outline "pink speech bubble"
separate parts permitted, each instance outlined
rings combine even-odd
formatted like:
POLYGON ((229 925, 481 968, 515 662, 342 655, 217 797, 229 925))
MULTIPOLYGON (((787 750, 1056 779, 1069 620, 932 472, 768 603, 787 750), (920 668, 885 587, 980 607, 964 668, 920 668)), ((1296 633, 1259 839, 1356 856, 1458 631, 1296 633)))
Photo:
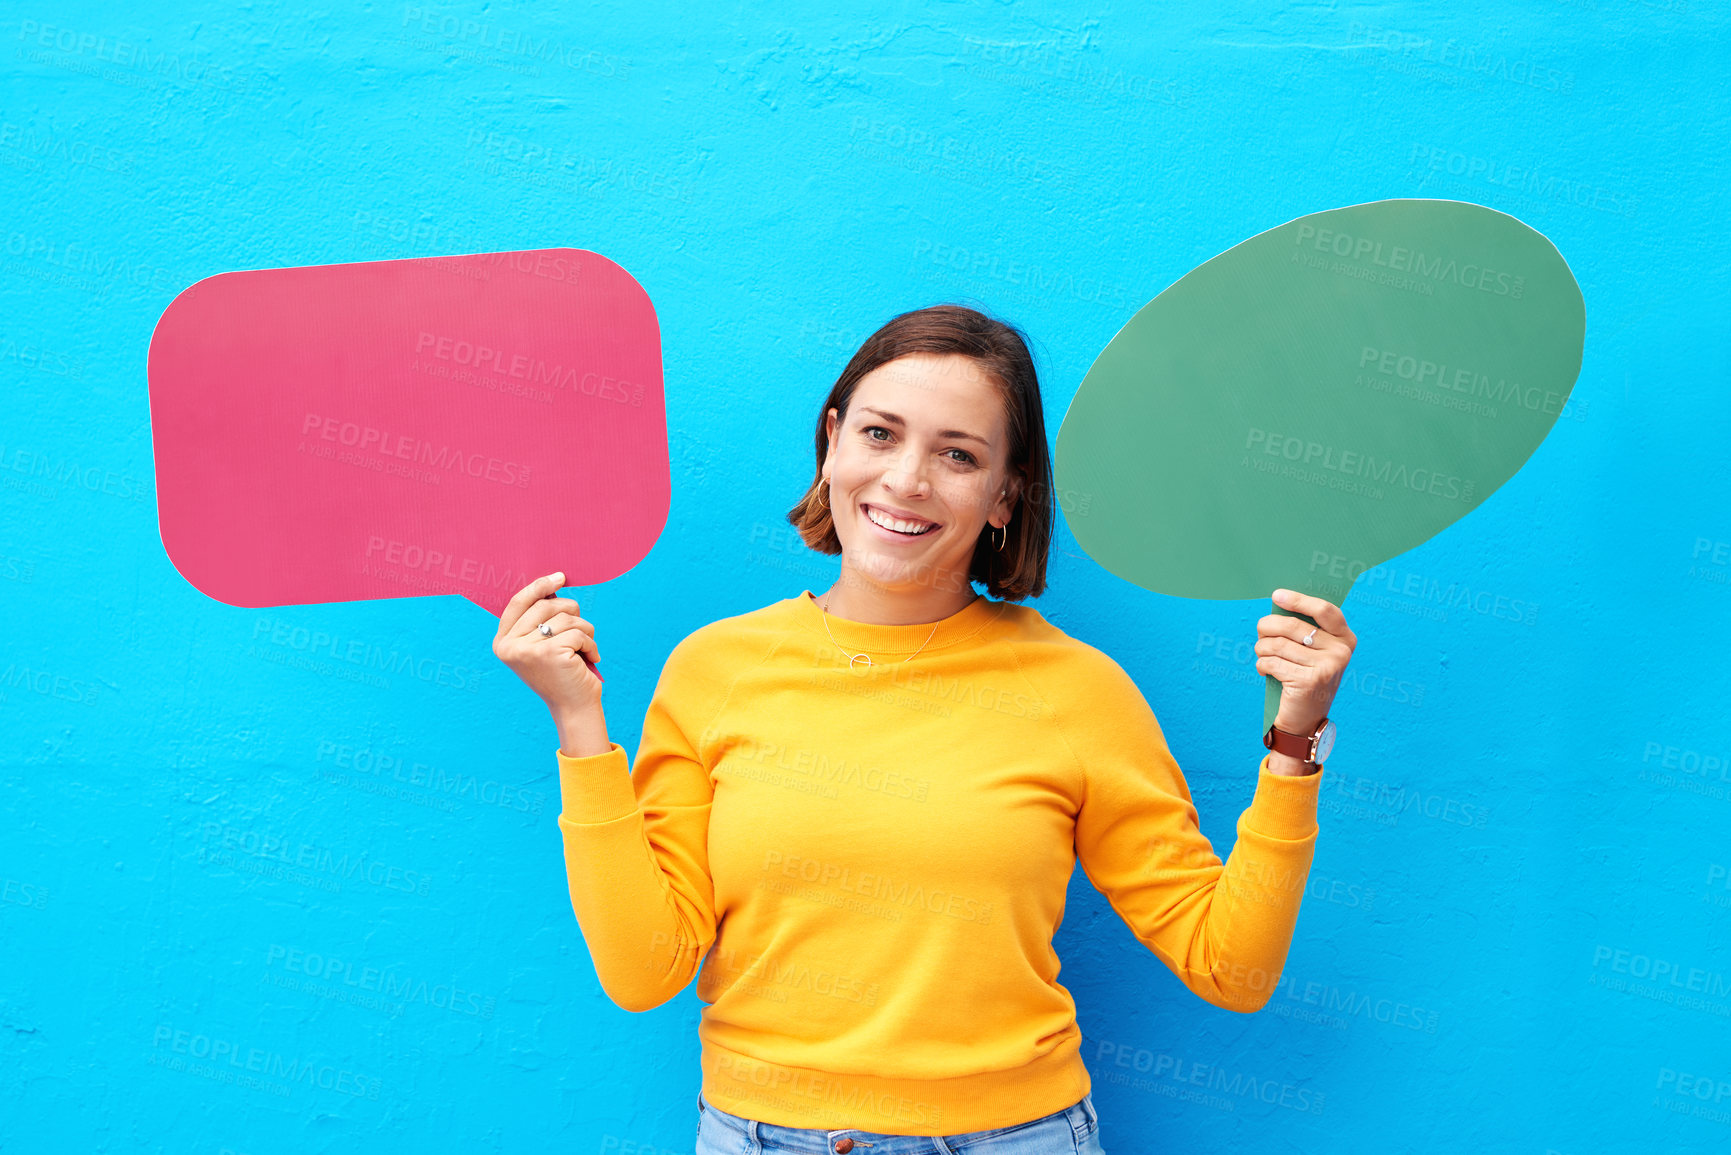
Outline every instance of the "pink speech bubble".
POLYGON ((597 584, 627 571, 646 555, 665 525, 670 489, 658 321, 646 292, 622 267, 591 251, 565 248, 223 273, 187 287, 166 309, 151 339, 148 368, 161 535, 174 567, 197 589, 224 603, 247 608, 455 593, 499 616, 512 594, 536 578, 562 569, 567 585, 597 584))

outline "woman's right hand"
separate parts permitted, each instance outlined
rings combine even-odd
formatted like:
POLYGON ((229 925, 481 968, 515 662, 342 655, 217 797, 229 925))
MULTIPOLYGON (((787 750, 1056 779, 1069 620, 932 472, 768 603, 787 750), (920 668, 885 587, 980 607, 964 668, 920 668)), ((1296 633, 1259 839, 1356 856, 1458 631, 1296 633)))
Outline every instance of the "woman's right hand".
POLYGON ((514 595, 501 615, 492 651, 542 699, 556 719, 578 716, 599 708, 602 682, 584 661, 584 654, 597 663, 600 656, 594 638, 594 624, 578 616, 577 600, 555 596, 565 577, 561 572, 534 581, 514 595), (538 628, 545 622, 553 634, 545 637, 538 628))

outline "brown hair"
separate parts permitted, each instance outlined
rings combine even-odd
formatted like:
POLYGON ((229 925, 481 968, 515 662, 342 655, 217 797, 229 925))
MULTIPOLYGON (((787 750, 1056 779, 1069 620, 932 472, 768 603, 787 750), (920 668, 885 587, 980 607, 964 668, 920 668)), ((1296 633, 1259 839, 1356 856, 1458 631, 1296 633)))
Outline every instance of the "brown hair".
POLYGON ((994 549, 992 526, 984 527, 969 564, 968 580, 982 582, 991 596, 1017 600, 1042 594, 1053 529, 1051 506, 1052 479, 1036 370, 1023 333, 1013 326, 965 306, 944 304, 907 312, 894 317, 866 339, 847 364, 820 409, 815 439, 816 467, 812 486, 786 516, 810 548, 831 555, 842 552, 827 501, 819 497, 828 447, 826 416, 835 407, 839 425, 845 422, 851 398, 861 378, 879 367, 911 353, 958 354, 974 359, 998 387, 1005 404, 1009 442, 1009 469, 1022 483, 1010 522, 1003 531, 1004 549, 994 549))

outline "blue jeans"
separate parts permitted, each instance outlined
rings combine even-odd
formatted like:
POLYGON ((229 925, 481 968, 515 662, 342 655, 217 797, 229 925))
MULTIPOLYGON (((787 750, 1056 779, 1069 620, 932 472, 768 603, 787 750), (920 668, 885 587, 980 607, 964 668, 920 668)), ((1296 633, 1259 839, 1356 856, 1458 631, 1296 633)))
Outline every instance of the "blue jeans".
POLYGON ((708 1103, 698 1094, 699 1120, 695 1155, 835 1155, 839 1141, 851 1140, 851 1155, 1086 1155, 1106 1155, 1098 1137, 1098 1120, 1089 1094, 1070 1107, 1032 1121, 1010 1126, 947 1136, 888 1135, 857 1129, 830 1130, 783 1127, 732 1115, 708 1103))

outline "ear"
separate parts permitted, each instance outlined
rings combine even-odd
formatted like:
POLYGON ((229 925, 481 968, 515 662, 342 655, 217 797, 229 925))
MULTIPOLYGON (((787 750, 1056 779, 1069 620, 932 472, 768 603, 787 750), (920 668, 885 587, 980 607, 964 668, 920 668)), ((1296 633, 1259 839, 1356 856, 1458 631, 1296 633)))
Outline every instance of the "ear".
POLYGON ((1008 476, 1003 484, 999 495, 995 495, 987 520, 987 530, 1005 528, 1013 515, 1017 498, 1019 494, 1018 478, 1013 473, 1008 476), (1005 526, 994 525, 993 517, 1001 507, 1005 512, 1005 526))

